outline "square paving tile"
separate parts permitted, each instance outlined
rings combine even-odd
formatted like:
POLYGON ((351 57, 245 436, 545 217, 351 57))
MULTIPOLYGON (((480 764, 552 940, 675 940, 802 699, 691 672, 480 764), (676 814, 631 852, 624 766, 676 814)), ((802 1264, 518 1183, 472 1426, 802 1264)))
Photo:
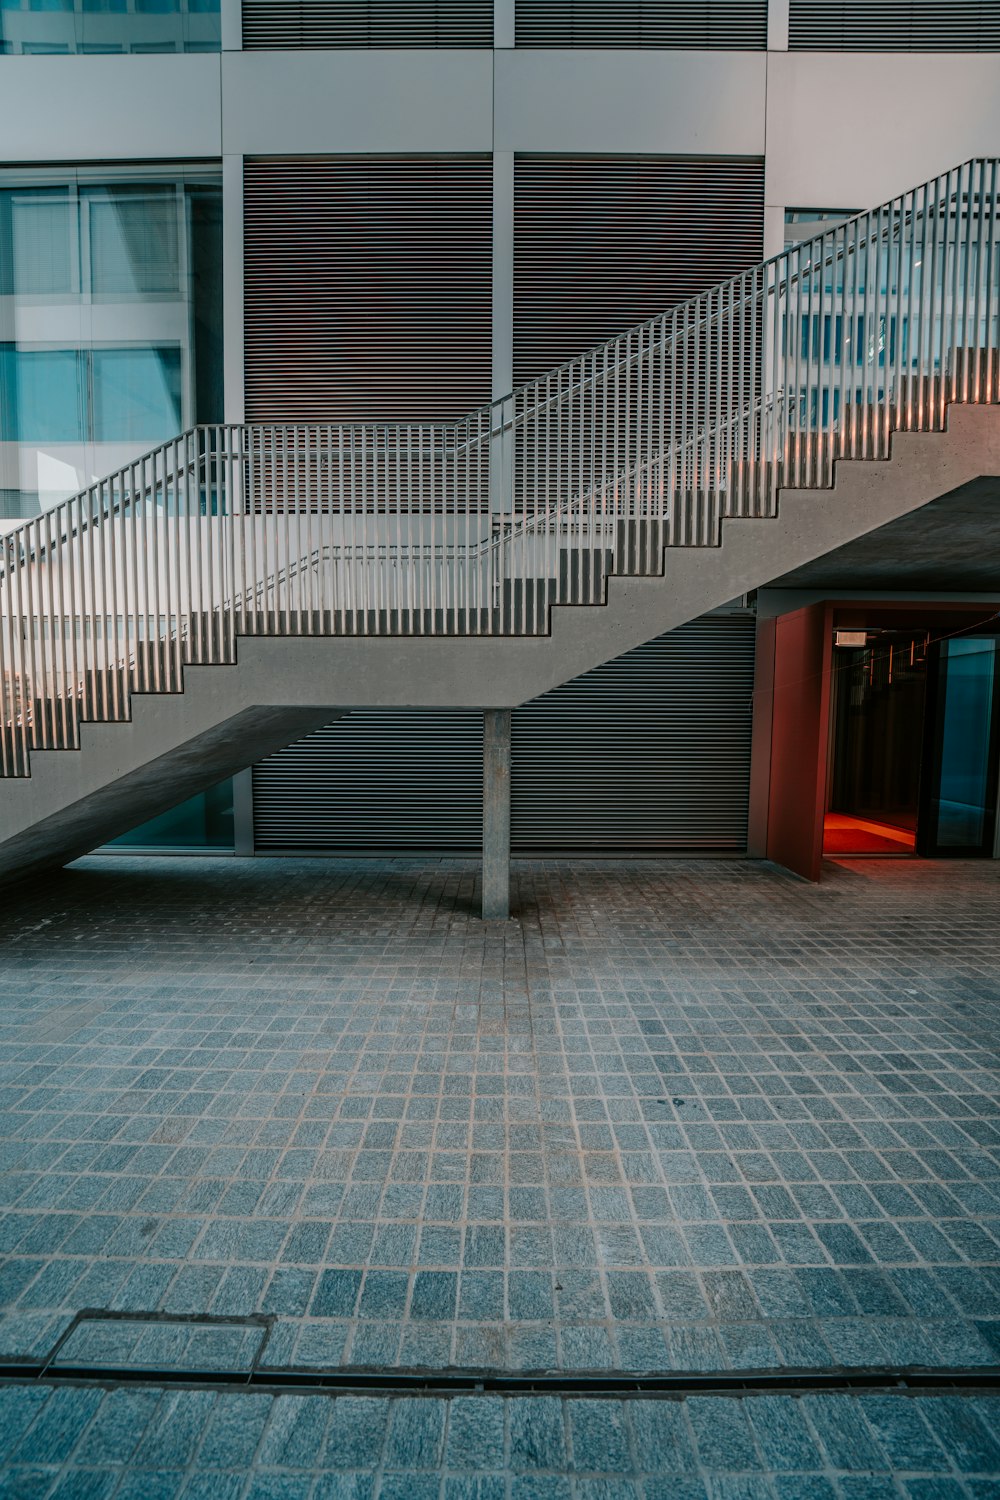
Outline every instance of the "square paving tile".
POLYGON ((0 968, 0 1354, 26 1358, 48 1349, 79 1308, 276 1318, 265 1356, 273 1364, 601 1370, 996 1364, 1000 1345, 1000 868, 989 862, 843 861, 813 888, 753 862, 518 863, 516 921, 484 924, 474 914, 476 867, 469 862, 165 859, 93 858, 4 898, 0 968))

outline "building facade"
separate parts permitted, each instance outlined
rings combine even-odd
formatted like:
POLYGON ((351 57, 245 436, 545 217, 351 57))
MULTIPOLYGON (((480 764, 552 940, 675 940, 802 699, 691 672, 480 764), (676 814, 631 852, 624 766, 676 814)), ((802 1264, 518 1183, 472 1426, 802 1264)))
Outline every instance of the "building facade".
MULTIPOLYGON (((196 422, 449 421, 832 224, 973 157, 1000 154, 1000 0, 487 0, 75 0, 59 9, 0 0, 0 526, 9 529, 196 422)), ((832 851, 868 839, 872 852, 906 852, 918 813, 920 771, 872 756, 943 712, 947 675, 970 671, 984 706, 994 684, 969 663, 934 660, 936 710, 920 671, 941 632, 926 611, 945 602, 978 621, 1000 584, 948 569, 897 579, 845 562, 738 600, 514 710, 512 848, 522 854, 760 853, 761 759, 773 759, 760 704, 762 663, 785 616, 824 605, 823 649, 837 649, 837 698, 822 720, 836 750, 826 793, 832 851), (896 666, 880 689, 883 657, 891 649, 896 666)), ((330 853, 471 853, 481 840, 482 743, 471 710, 359 710, 127 837, 134 846, 330 853)), ((991 804, 986 822, 925 852, 994 852, 997 734, 986 706, 979 798, 991 804)), ((854 330, 817 324, 801 333, 830 374, 802 396, 838 421, 836 380, 854 330)), ((947 761, 949 728, 943 719, 928 755, 947 761)))

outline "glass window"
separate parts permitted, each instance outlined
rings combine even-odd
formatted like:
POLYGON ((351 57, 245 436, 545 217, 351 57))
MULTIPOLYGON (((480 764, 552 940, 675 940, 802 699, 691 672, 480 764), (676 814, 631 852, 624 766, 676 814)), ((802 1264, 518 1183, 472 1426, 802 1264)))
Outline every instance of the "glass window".
POLYGON ((95 297, 122 297, 177 293, 181 271, 178 238, 178 195, 172 187, 165 190, 104 190, 86 195, 89 220, 90 274, 91 288, 95 297))
POLYGON ((151 446, 175 436, 183 427, 181 393, 181 351, 177 348, 129 348, 125 349, 96 349, 92 352, 93 372, 93 440, 99 443, 136 442, 151 446))
POLYGON ((207 849, 232 850, 234 843, 233 784, 230 779, 112 841, 114 845, 166 849, 207 849))
POLYGON ((194 51, 220 50, 221 42, 220 0, 0 0, 0 52, 11 54, 194 51))
POLYGON ((221 190, 217 168, 143 167, 12 170, 0 174, 0 294, 6 340, 0 347, 0 486, 5 516, 30 515, 59 502, 189 426, 222 420, 221 190))
POLYGON ((64 191, 55 194, 33 193, 15 196, 11 200, 12 275, 4 278, 3 290, 22 296, 41 296, 67 294, 75 290, 74 259, 71 234, 71 217, 68 193, 64 191))
POLYGON ((3 425, 0 441, 19 443, 80 443, 84 436, 83 395, 80 352, 76 350, 22 350, 6 344, 0 353, 0 374, 8 397, 1 405, 3 425))
POLYGON ((938 698, 938 748, 935 786, 930 805, 934 841, 939 848, 981 850, 988 834, 991 844, 996 792, 994 759, 997 727, 994 721, 996 646, 993 639, 971 637, 943 642, 940 651, 938 698))

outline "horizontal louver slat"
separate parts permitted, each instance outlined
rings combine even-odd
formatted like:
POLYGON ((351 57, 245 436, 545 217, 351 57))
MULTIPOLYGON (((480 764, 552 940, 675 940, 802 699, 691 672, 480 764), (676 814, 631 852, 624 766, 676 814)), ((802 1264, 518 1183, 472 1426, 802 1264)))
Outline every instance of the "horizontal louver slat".
POLYGON ((764 168, 761 158, 704 158, 524 155, 515 160, 514 298, 514 380, 523 382, 734 275, 763 258, 764 168))
POLYGON ((435 157, 248 158, 244 168, 245 364, 247 421, 269 422, 376 422, 452 420, 489 401, 491 364, 492 172, 489 156, 435 157))
POLYGON ((406 48, 489 48, 493 46, 494 0, 242 0, 243 49, 247 50, 406 48))
POLYGON ((761 50, 767 46, 767 0, 516 0, 516 45, 541 47, 710 49, 761 50))
POLYGON ((789 50, 823 50, 904 52, 935 51, 1000 51, 1000 0, 791 0, 789 15, 789 50))
POLYGON ((512 768, 512 847, 523 854, 555 852, 608 853, 746 850, 754 648, 754 617, 748 613, 703 618, 650 642, 514 711, 512 768))
MULTIPOLYGON (((742 613, 705 617, 638 648, 513 712, 512 837, 515 854, 729 852, 746 849, 755 618, 742 613)), ((254 769, 255 840, 260 851, 475 854, 481 846, 482 718, 477 711, 358 710, 265 761, 254 769)))

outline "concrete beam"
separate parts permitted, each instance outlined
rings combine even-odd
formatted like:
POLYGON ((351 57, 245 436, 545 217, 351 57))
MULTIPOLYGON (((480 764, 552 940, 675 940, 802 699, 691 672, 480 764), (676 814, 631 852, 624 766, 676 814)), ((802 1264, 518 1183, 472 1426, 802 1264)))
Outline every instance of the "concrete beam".
POLYGON ((484 714, 483 769, 483 834, 482 913, 484 920, 507 920, 510 915, 511 761, 511 729, 512 715, 510 709, 486 709, 484 714))

